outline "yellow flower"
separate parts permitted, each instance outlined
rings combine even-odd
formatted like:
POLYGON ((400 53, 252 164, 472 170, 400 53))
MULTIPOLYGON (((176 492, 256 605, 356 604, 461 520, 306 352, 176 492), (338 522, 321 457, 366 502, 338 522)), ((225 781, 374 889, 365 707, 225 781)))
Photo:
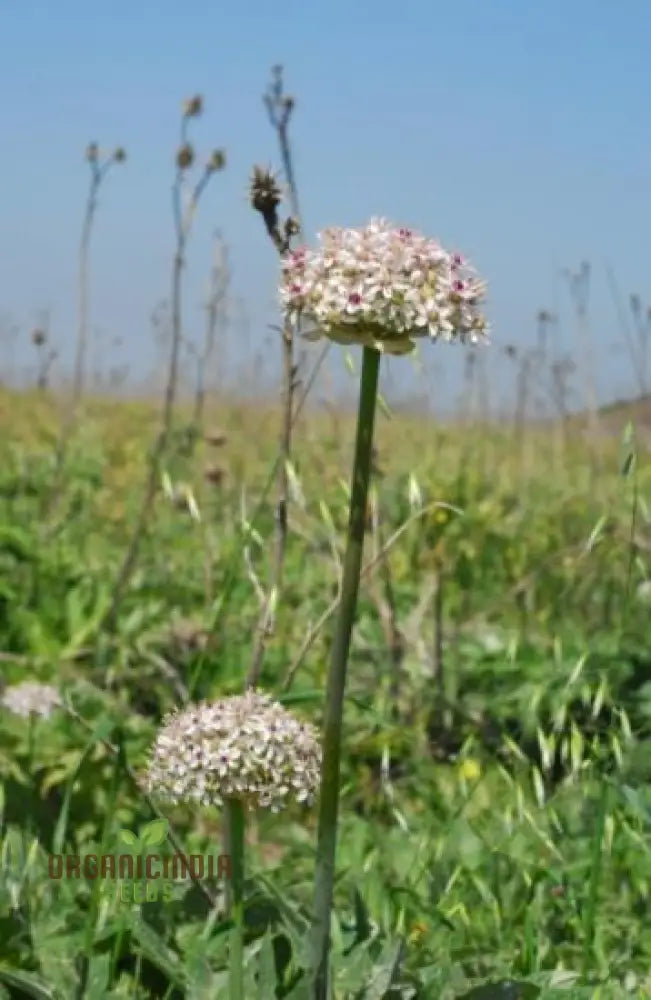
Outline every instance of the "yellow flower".
POLYGON ((467 758, 459 763, 459 773, 462 778, 467 781, 476 781, 481 775, 481 767, 478 761, 473 758, 467 758))
POLYGON ((425 921, 417 921, 413 926, 409 936, 409 940, 411 943, 415 943, 421 940, 426 935, 429 930, 429 924, 425 921))

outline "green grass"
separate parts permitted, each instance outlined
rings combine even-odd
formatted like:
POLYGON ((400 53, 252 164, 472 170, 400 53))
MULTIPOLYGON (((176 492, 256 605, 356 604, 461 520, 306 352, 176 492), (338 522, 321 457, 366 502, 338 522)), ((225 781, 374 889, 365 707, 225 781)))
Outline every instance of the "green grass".
MULTIPOLYGON (((344 730, 344 777, 333 934, 336 998, 390 998, 651 997, 649 733, 651 729, 651 478, 647 453, 605 435, 601 472, 591 475, 588 445, 573 424, 561 446, 553 429, 528 430, 526 463, 510 429, 428 424, 414 417, 379 417, 376 437, 382 474, 373 483, 385 541, 410 519, 386 557, 396 620, 404 635, 404 653, 397 671, 385 628, 386 575, 377 568, 362 583, 350 664, 344 730), (442 579, 443 691, 433 673, 435 575, 442 579)), ((65 496, 50 524, 40 518, 52 476, 57 414, 43 398, 4 394, 0 403, 0 668, 7 684, 30 678, 62 687, 87 726, 62 711, 34 728, 3 710, 0 731, 2 818, 0 854, 0 997, 212 998, 226 996, 228 927, 195 886, 168 902, 131 907, 99 897, 91 882, 47 878, 47 852, 85 853, 115 843, 119 828, 135 829, 154 817, 129 776, 142 765, 161 718, 190 686, 198 699, 239 692, 249 666, 259 605, 254 582, 266 587, 273 548, 273 493, 252 522, 276 452, 276 412, 233 404, 212 416, 229 438, 219 451, 201 443, 191 454, 178 433, 166 466, 171 481, 190 485, 202 517, 198 522, 160 493, 135 575, 112 634, 99 629, 136 511, 157 415, 146 403, 92 402, 80 420, 69 455, 65 496), (205 481, 204 467, 219 462, 227 474, 219 487, 205 481)), ((315 414, 301 419, 297 432, 285 582, 261 686, 279 694, 305 640, 335 596, 347 515, 353 420, 315 414)), ((301 998, 312 900, 316 817, 315 811, 260 817, 250 832, 245 996, 301 998)), ((284 700, 319 725, 333 622, 329 618, 303 656, 284 700)), ((178 809, 167 816, 186 851, 205 852, 222 842, 221 818, 178 809)), ((376 540, 369 531, 364 561, 372 558, 376 540)))

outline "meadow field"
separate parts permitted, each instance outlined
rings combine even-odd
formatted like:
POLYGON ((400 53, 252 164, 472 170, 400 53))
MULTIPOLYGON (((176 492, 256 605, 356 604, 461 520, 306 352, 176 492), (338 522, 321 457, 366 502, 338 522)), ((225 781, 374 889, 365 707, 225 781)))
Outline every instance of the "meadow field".
POLYGON ((425 5, 417 12, 375 2, 371 13, 330 0, 319 23, 313 9, 207 5, 120 18, 117 5, 29 19, 7 4, 8 119, 0 314, 0 1000, 651 1000, 651 308, 644 297, 649 161, 644 160, 648 38, 615 11, 515 4, 425 5), (287 92, 281 64, 258 89, 260 45, 293 53, 299 99, 287 92), (185 79, 204 81, 213 97, 195 93, 175 93, 185 79), (91 124, 101 133, 125 146, 84 141, 91 124))
MULTIPOLYGON (((378 414, 362 577, 351 651, 343 721, 342 792, 332 933, 333 997, 351 998, 651 997, 650 846, 651 613, 651 482, 642 403, 600 414, 606 426, 596 448, 580 417, 540 424, 442 422, 383 410, 378 414)), ((57 689, 62 701, 41 715, 4 705, 0 737, 2 800, 0 863, 0 996, 21 998, 214 998, 228 995, 228 922, 221 883, 180 882, 170 900, 137 901, 96 878, 51 878, 50 856, 115 852, 121 830, 136 831, 161 815, 168 821, 168 850, 204 853, 223 842, 220 811, 179 806, 160 811, 137 780, 162 719, 179 704, 239 694, 250 666, 273 562, 278 407, 209 400, 201 435, 181 404, 169 440, 132 577, 115 607, 116 579, 137 514, 159 411, 156 402, 85 398, 66 451, 64 476, 55 474, 61 403, 53 394, 4 390, 0 396, 0 658, 4 691, 29 680, 57 689)), ((319 726, 344 547, 354 416, 308 408, 294 422, 283 587, 263 626, 265 654, 259 684, 298 716, 319 726)), ((245 997, 308 997, 303 970, 313 891, 315 810, 295 805, 278 815, 257 813, 248 826, 245 893, 245 997)))

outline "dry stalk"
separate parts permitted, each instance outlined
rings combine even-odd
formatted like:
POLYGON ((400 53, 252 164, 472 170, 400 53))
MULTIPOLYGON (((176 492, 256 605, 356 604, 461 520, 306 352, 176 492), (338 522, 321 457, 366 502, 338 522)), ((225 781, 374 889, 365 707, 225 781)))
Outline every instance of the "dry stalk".
POLYGON ((214 236, 213 264, 210 272, 209 289, 206 304, 206 322, 203 345, 197 356, 197 376, 193 423, 199 434, 202 429, 205 400, 206 374, 214 351, 218 326, 221 318, 230 280, 227 249, 220 235, 217 231, 214 236))
POLYGON ((100 188, 112 165, 125 162, 126 154, 123 148, 119 147, 102 159, 97 143, 92 142, 87 147, 85 156, 90 168, 90 180, 80 238, 78 269, 78 327, 71 398, 61 426, 54 463, 53 487, 42 516, 48 515, 56 505, 60 496, 63 470, 68 449, 84 387, 89 323, 89 261, 90 245, 100 188))
POLYGON ((182 283, 188 239, 200 199, 210 178, 225 166, 225 154, 220 150, 213 151, 191 193, 185 210, 182 204, 183 185, 187 171, 194 161, 194 151, 187 138, 189 120, 200 115, 203 105, 201 97, 197 96, 185 102, 181 123, 180 143, 176 156, 176 171, 173 189, 173 208, 176 243, 172 269, 171 296, 172 344, 160 427, 151 455, 140 511, 125 556, 117 577, 106 622, 110 627, 114 626, 123 595, 135 566, 141 543, 150 515, 160 477, 161 461, 165 452, 171 431, 178 379, 179 357, 182 340, 182 283))
POLYGON ((589 328, 588 312, 590 265, 587 261, 583 261, 577 273, 566 272, 570 293, 575 309, 578 340, 578 356, 580 360, 583 375, 585 404, 588 423, 592 477, 594 481, 599 472, 601 464, 600 425, 593 361, 593 351, 589 328))
MULTIPOLYGON (((262 669, 266 646, 275 626, 275 609, 282 587, 288 528, 288 510, 289 490, 288 467, 291 460, 294 396, 297 385, 297 367, 294 361, 295 323, 286 318, 281 332, 282 342, 282 376, 280 458, 278 469, 278 496, 276 516, 276 536, 270 586, 258 620, 251 666, 246 681, 246 687, 254 687, 258 682, 262 669)), ((251 204, 262 216, 268 234, 281 257, 289 251, 292 237, 300 231, 300 212, 288 131, 289 122, 295 105, 294 99, 284 93, 282 67, 276 65, 272 71, 272 81, 263 99, 272 125, 277 135, 283 169, 289 192, 292 215, 281 228, 277 211, 281 198, 280 190, 274 177, 257 166, 254 170, 251 185, 251 204)))

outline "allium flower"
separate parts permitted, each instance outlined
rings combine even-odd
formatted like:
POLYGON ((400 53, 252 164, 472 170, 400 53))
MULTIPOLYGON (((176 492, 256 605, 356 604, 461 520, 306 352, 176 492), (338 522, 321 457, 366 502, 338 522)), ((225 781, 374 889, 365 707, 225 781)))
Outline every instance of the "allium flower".
POLYGON ((50 716, 53 710, 62 704, 59 692, 52 686, 31 682, 24 682, 8 687, 4 691, 0 700, 0 704, 16 715, 27 717, 31 715, 36 715, 46 718, 50 716))
POLYGON ((240 800, 248 809, 267 808, 278 812, 292 800, 311 804, 319 781, 321 752, 316 730, 309 724, 301 722, 265 694, 249 691, 243 695, 225 698, 214 703, 205 702, 172 713, 165 721, 152 750, 144 784, 148 792, 174 803, 189 801, 207 805, 223 805, 226 800, 240 800))
POLYGON ((486 285, 458 254, 449 253, 435 241, 409 229, 395 227, 383 219, 373 219, 366 227, 359 229, 330 228, 320 234, 321 246, 317 251, 302 247, 285 254, 280 292, 281 306, 292 316, 302 316, 311 327, 306 334, 309 340, 325 336, 338 343, 364 345, 391 354, 407 353, 415 347, 413 339, 428 336, 432 339, 459 340, 476 343, 486 338, 487 323, 479 308, 486 285))

